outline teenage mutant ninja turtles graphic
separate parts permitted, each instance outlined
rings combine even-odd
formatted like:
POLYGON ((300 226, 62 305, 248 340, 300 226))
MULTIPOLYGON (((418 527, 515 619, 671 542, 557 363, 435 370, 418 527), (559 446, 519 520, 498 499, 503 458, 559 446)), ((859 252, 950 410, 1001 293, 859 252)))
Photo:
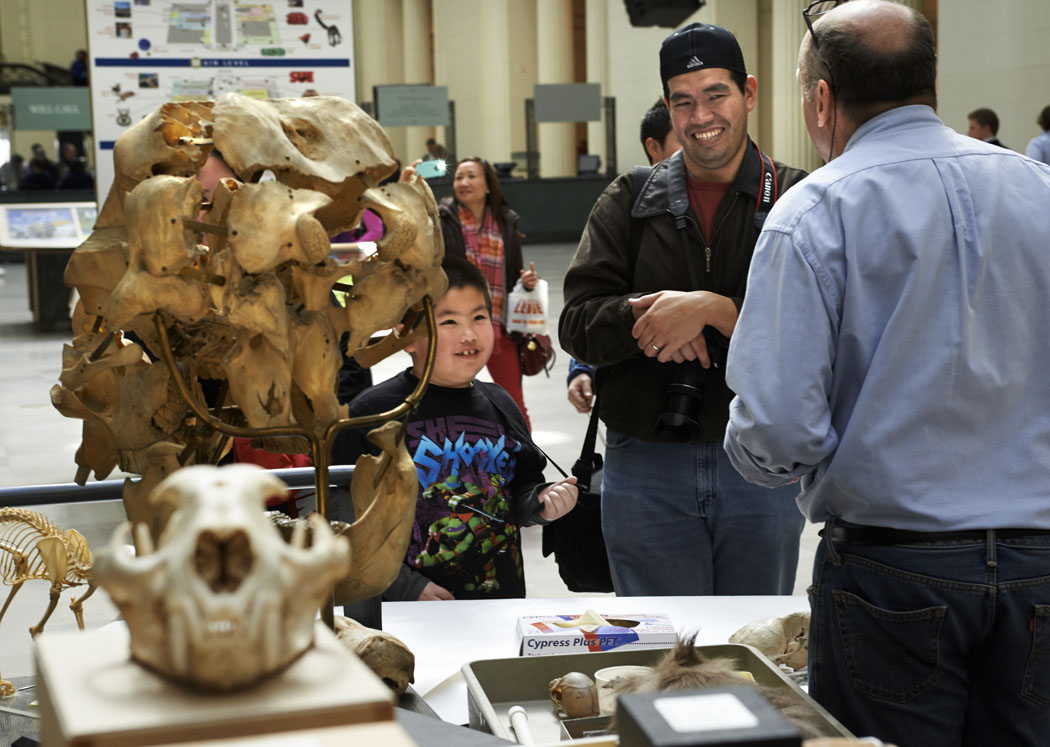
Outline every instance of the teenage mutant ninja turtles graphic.
POLYGON ((430 523, 424 547, 415 560, 416 569, 436 569, 443 575, 456 580, 455 585, 472 592, 492 593, 500 588, 497 573, 497 561, 504 555, 520 570, 518 527, 507 520, 511 514, 504 489, 504 478, 498 474, 491 474, 488 485, 479 486, 453 475, 423 491, 421 500, 445 505, 447 514, 430 523))

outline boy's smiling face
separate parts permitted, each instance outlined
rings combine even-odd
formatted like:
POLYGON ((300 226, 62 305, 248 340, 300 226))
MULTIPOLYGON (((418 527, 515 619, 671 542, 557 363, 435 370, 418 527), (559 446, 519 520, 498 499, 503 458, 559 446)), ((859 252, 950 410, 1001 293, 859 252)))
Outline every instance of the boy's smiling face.
MULTIPOLYGON (((456 388, 465 388, 487 363, 493 349, 494 339, 491 318, 483 293, 475 287, 450 288, 434 309, 437 332, 437 347, 431 381, 435 385, 456 388)), ((425 362, 428 341, 424 338, 406 347, 412 358, 414 375, 421 377, 425 362)))

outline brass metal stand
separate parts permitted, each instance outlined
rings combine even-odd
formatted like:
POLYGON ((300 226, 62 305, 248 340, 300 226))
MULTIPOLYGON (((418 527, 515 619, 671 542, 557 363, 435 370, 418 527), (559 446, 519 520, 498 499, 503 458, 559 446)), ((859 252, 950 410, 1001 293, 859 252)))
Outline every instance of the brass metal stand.
MULTIPOLYGON (((436 327, 432 299, 424 296, 423 305, 429 339, 424 369, 416 387, 401 405, 382 413, 354 418, 342 418, 326 426, 320 434, 313 430, 298 426, 282 426, 255 428, 233 425, 222 420, 197 401, 178 369, 173 355, 163 316, 159 311, 154 314, 154 324, 160 340, 159 353, 164 361, 181 396, 196 416, 220 433, 233 437, 254 438, 296 436, 307 440, 315 470, 315 485, 317 510, 325 519, 329 518, 329 495, 328 472, 331 460, 332 441, 336 433, 348 428, 360 428, 378 425, 401 418, 417 407, 428 385, 433 369, 436 352, 436 327)), ((334 627, 334 606, 331 602, 321 610, 323 620, 330 628, 334 627)), ((395 331, 386 338, 362 350, 383 346, 384 350, 391 348, 390 337, 399 337, 395 331)), ((386 456, 379 473, 381 477, 389 462, 386 456)), ((392 349, 399 349, 395 343, 392 349)))

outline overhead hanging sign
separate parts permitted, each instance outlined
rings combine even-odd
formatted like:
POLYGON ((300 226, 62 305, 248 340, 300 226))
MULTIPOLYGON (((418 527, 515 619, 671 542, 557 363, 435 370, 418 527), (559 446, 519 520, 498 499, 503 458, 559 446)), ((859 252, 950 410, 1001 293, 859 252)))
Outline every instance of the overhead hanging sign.
POLYGON ((599 121, 601 117, 601 106, 600 83, 575 83, 573 84, 538 84, 534 86, 535 116, 536 122, 572 122, 599 121))
POLYGON ((449 126, 448 90, 446 86, 412 85, 385 85, 373 87, 374 109, 377 121, 384 127, 407 126, 449 126))
POLYGON ((89 89, 83 87, 12 87, 11 93, 15 130, 87 131, 91 129, 91 106, 89 89))

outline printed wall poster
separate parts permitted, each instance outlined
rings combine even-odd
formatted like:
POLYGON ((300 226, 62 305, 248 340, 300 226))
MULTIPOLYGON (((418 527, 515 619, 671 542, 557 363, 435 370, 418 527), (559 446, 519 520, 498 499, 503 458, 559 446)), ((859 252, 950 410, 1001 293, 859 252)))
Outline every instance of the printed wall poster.
POLYGON ((305 94, 336 95, 355 101, 353 60, 352 0, 87 0, 92 114, 96 148, 97 195, 104 202, 113 178, 112 146, 122 132, 167 101, 213 100, 230 91, 261 98, 299 97, 305 94))

